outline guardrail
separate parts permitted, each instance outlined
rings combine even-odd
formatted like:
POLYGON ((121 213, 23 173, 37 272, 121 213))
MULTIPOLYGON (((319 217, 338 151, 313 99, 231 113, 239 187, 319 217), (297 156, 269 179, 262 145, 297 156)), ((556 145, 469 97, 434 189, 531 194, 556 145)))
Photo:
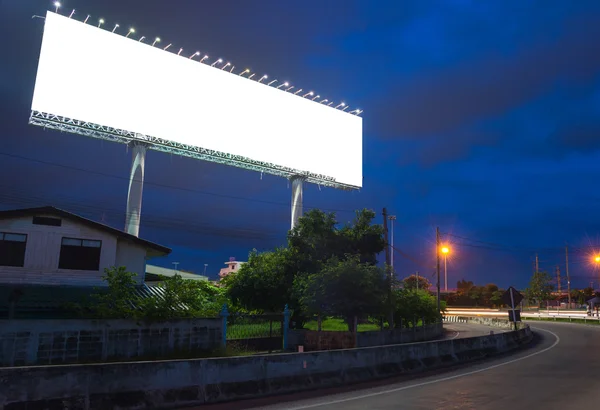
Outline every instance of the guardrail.
POLYGON ((113 408, 126 409, 169 408, 295 392, 320 387, 329 387, 447 366, 517 349, 530 341, 533 335, 527 325, 521 329, 478 337, 396 345, 300 353, 291 353, 208 359, 79 365, 25 367, 0 369, 0 408, 31 408, 38 406, 48 409, 78 408, 91 410, 113 408))

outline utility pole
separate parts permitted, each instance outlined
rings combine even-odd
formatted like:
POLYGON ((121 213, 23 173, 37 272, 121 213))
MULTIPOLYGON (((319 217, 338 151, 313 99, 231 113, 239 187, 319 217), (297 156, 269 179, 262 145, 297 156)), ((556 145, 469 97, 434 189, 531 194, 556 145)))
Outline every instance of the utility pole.
POLYGON ((561 292, 561 284, 560 269, 559 265, 556 266, 557 284, 557 290, 560 298, 561 292))
POLYGON ((441 309, 440 300, 440 236, 439 227, 436 227, 436 270, 437 286, 436 284, 437 290, 437 307, 439 313, 441 309))
POLYGON ((539 272, 539 260, 538 255, 536 252, 535 259, 535 271, 536 273, 539 272))
POLYGON ((390 250, 389 241, 388 226, 387 222, 388 220, 388 216, 387 209, 383 208, 382 212, 383 220, 384 239, 385 247, 385 251, 386 269, 389 283, 388 290, 389 309, 389 313, 388 322, 390 329, 394 329, 394 308, 392 300, 392 279, 390 265, 390 250))
POLYGON ((566 267, 567 283, 568 299, 569 309, 571 309, 571 296, 570 279, 569 270, 568 251, 568 244, 565 248, 566 254, 565 252, 566 260, 566 267))
POLYGON ((386 269, 388 269, 388 271, 391 264, 391 259, 389 239, 388 224, 388 214, 386 208, 383 208, 382 214, 383 218, 384 239, 385 245, 385 262, 387 266, 386 269))
POLYGON ((416 289, 419 290, 419 273, 420 272, 416 271, 416 289))
POLYGON ((394 221, 397 219, 395 215, 389 215, 388 218, 390 220, 391 226, 391 244, 390 249, 391 247, 390 254, 390 258, 391 276, 393 277, 395 273, 394 266, 394 221))

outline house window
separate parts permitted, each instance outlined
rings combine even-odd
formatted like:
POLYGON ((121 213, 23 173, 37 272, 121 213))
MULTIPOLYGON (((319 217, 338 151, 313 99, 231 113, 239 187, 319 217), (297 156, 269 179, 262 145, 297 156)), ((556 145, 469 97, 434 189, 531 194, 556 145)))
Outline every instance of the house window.
POLYGON ((62 241, 59 262, 59 269, 80 270, 98 271, 100 267, 101 245, 101 241, 97 240, 90 240, 70 238, 63 238, 62 241))
POLYGON ((36 225, 42 225, 60 227, 62 224, 62 220, 58 218, 34 216, 33 219, 32 223, 36 225))
POLYGON ((27 235, 25 234, 4 233, 0 232, 0 266, 22 267, 24 266, 27 235))

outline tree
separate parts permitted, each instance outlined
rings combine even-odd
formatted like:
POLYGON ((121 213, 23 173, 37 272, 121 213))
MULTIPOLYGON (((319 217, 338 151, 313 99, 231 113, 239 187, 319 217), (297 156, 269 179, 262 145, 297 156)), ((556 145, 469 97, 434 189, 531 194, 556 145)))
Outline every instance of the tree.
POLYGON ((495 284, 491 283, 489 283, 482 288, 482 294, 483 304, 490 307, 495 304, 492 300, 493 296, 495 292, 499 291, 499 287, 495 284))
POLYGON ((136 274, 127 271, 126 267, 112 267, 110 268, 105 268, 102 279, 107 282, 108 287, 105 292, 98 292, 92 295, 92 302, 89 307, 94 315, 101 318, 121 318, 123 319, 136 317, 136 309, 132 302, 136 299, 136 274))
POLYGON ((227 295, 233 304, 250 311, 273 312, 280 312, 286 304, 292 304, 294 299, 292 289, 294 278, 296 274, 294 252, 286 248, 278 248, 273 251, 259 253, 254 249, 249 255, 248 262, 242 265, 238 272, 234 275, 230 275, 223 279, 227 295))
POLYGON ((430 281, 426 278, 422 276, 411 275, 403 279, 403 285, 405 289, 414 290, 418 289, 425 290, 429 290, 431 286, 430 281), (418 280, 418 286, 416 285, 418 280))
POLYGON ((499 307, 503 304, 502 301, 503 291, 498 290, 493 292, 491 298, 490 296, 490 300, 492 307, 499 307))
POLYGON ((108 286, 92 295, 91 302, 86 306, 94 317, 105 318, 164 320, 203 316, 208 317, 217 316, 222 305, 227 300, 224 291, 205 281, 186 280, 179 275, 164 279, 159 286, 163 292, 140 296, 135 278, 136 274, 127 271, 125 267, 106 268, 103 277, 108 286))
POLYGON ((468 296, 471 301, 476 305, 474 306, 479 306, 479 305, 481 301, 483 292, 483 288, 478 286, 473 286, 469 289, 468 294, 468 296))
POLYGON ((251 252, 247 263, 243 265, 237 273, 223 281, 229 297, 233 303, 247 310, 270 311, 280 311, 286 303, 293 311, 293 323, 302 324, 302 306, 299 302, 298 286, 294 291, 293 286, 295 279, 322 272, 333 257, 340 261, 357 257, 360 264, 375 264, 377 255, 385 246, 382 226, 372 224, 375 213, 365 209, 356 212, 354 223, 338 228, 335 214, 313 209, 300 218, 297 226, 288 233, 288 247, 276 249, 270 252, 259 253, 255 251, 251 252))
MULTIPOLYGON (((424 290, 417 290, 401 289, 394 292, 395 303, 394 322, 397 327, 413 327, 417 325, 420 320, 425 324, 429 324, 437 322, 441 319, 440 313, 437 309, 437 299, 424 290)), ((445 311, 445 303, 442 302, 441 307, 442 311, 445 311)))
POLYGON ((592 287, 585 287, 582 292, 584 297, 586 300, 592 298, 594 295, 594 288, 592 287))
POLYGON ((326 262, 335 257, 342 261, 349 255, 358 255, 360 263, 377 264, 377 254, 384 250, 385 246, 382 226, 373 224, 375 212, 365 209, 356 212, 355 217, 352 224, 347 224, 338 230, 335 213, 326 213, 317 209, 313 209, 300 218, 297 226, 288 233, 288 247, 296 252, 299 257, 299 270, 308 273, 318 273, 326 262))
POLYGON ((457 294, 460 296, 468 296, 471 289, 472 287, 473 289, 474 283, 471 281, 467 281, 463 279, 457 282, 457 294))
POLYGON ((330 259, 324 266, 321 272, 309 275, 305 277, 300 276, 296 278, 294 285, 303 309, 309 313, 343 317, 351 331, 355 330, 353 326, 355 316, 363 318, 372 315, 380 315, 384 310, 387 291, 387 282, 383 270, 371 264, 360 263, 360 255, 349 256, 342 260, 336 257, 330 259))
POLYGON ((377 264, 377 255, 385 249, 385 243, 383 225, 374 225, 373 221, 376 215, 372 210, 363 209, 355 212, 355 217, 352 224, 346 224, 338 233, 342 243, 342 255, 337 255, 343 257, 346 255, 358 255, 360 263, 365 264, 377 264))
POLYGON ((526 291, 526 295, 529 300, 535 300, 539 308, 542 302, 549 300, 554 287, 553 287, 552 283, 553 277, 546 272, 542 271, 535 271, 530 281, 529 286, 526 291))
POLYGON ((195 317, 217 317, 222 306, 227 300, 224 290, 213 285, 206 281, 199 281, 183 279, 180 275, 176 274, 174 277, 165 279, 158 285, 162 290, 162 294, 144 298, 138 302, 140 306, 144 318, 156 320, 162 320, 178 318, 195 317))

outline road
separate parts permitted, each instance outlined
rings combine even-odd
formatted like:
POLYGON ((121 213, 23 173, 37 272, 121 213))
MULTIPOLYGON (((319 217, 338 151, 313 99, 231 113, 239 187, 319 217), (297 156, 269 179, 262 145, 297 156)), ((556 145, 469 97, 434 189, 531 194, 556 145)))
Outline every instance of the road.
POLYGON ((472 337, 480 336, 489 335, 492 330, 495 333, 499 333, 503 332, 508 331, 508 329, 492 328, 488 326, 476 324, 447 323, 445 322, 444 327, 445 333, 443 339, 465 338, 472 337))
MULTIPOLYGON (((452 409, 518 410, 580 408, 593 408, 600 398, 600 384, 594 380, 600 366, 600 354, 598 350, 600 327, 579 324, 531 322, 536 338, 532 345, 520 351, 468 364, 420 374, 330 389, 199 407, 205 410, 234 410, 251 409, 284 410, 323 409, 341 410, 452 409)), ((478 336, 489 333, 491 328, 482 325, 452 324, 447 324, 448 331, 445 338, 478 336)), ((494 328, 494 332, 502 330, 494 328)))

